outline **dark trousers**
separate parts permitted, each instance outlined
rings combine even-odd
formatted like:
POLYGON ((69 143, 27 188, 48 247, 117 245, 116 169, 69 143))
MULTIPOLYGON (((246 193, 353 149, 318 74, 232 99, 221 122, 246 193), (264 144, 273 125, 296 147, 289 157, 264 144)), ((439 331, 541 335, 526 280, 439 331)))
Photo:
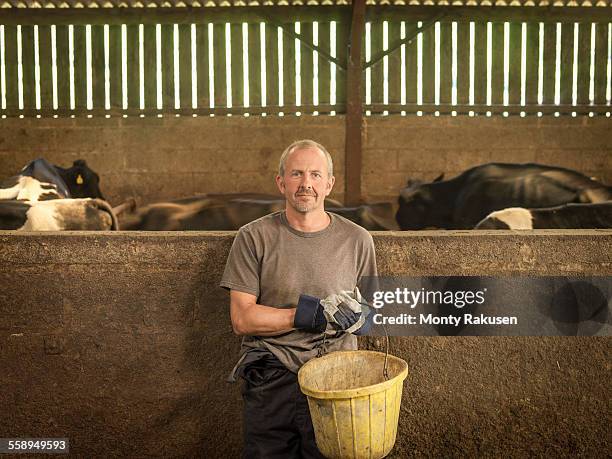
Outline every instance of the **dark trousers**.
POLYGON ((306 396, 300 391, 296 375, 285 368, 256 368, 245 371, 242 393, 244 402, 244 448, 243 457, 247 459, 261 459, 324 458, 317 448, 306 396))

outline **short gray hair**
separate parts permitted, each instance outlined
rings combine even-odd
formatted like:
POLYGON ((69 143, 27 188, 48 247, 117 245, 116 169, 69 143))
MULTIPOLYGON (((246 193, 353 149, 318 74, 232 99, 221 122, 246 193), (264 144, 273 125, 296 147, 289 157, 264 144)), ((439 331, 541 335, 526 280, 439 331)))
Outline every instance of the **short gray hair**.
POLYGON ((285 163, 288 155, 297 149, 308 149, 315 148, 321 151, 326 156, 328 169, 328 176, 331 177, 333 176, 333 163, 332 158, 329 152, 320 144, 312 140, 305 139, 301 140, 295 141, 284 150, 280 158, 279 165, 279 174, 281 177, 284 176, 285 170, 285 163))

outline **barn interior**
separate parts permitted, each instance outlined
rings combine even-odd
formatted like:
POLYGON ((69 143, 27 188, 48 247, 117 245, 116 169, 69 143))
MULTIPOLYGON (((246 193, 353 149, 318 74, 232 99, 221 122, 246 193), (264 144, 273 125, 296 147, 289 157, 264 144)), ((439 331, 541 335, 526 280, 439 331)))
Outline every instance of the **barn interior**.
MULTIPOLYGON (((81 158, 100 176, 100 189, 113 207, 134 198, 137 206, 210 193, 276 193, 274 179, 281 151, 294 140, 310 137, 327 147, 334 160, 336 185, 330 197, 346 205, 389 201, 394 207, 408 179, 432 180, 442 173, 448 178, 486 162, 537 163, 569 168, 612 186, 611 72, 612 39, 611 2, 602 0, 345 1, 51 0, 5 0, 0 18, 0 179, 14 175, 39 156, 64 168, 81 158)), ((231 330, 228 296, 217 286, 235 232, 0 232, 0 350, 2 370, 0 437, 69 437, 71 454, 87 456, 239 457, 241 450, 240 388, 225 381, 241 343, 231 330)), ((397 442, 391 456, 597 455, 609 450, 610 337, 439 337, 392 337, 392 353, 408 361, 397 442)), ((612 230, 554 230, 522 232, 438 231, 373 233, 381 275, 612 276, 612 230)), ((360 348, 383 350, 384 342, 376 337, 360 337, 360 348)))

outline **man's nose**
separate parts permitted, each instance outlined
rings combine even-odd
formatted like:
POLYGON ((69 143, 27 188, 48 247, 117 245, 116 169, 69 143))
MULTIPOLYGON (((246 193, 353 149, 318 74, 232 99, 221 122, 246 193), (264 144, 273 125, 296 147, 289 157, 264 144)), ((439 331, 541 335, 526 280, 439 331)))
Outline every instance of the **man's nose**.
POLYGON ((302 187, 307 189, 311 189, 312 187, 311 179, 309 175, 308 174, 304 174, 303 176, 302 183, 302 187))

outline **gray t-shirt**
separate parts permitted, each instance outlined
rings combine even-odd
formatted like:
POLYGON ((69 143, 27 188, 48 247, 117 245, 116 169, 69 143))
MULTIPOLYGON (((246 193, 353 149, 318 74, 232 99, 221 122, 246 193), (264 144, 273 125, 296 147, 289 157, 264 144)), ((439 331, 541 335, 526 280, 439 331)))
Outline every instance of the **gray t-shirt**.
MULTIPOLYGON (((258 304, 280 308, 291 308, 296 307, 300 293, 322 298, 346 290, 352 291, 362 276, 375 276, 377 272, 373 240, 368 231, 341 216, 328 212, 332 222, 324 229, 314 232, 301 232, 288 225, 284 210, 270 214, 241 227, 232 245, 220 286, 229 289, 256 295, 258 304)), ((323 342, 323 334, 293 330, 276 336, 244 336, 241 348, 241 360, 249 350, 265 348, 272 352, 290 371, 297 372, 302 365, 315 356, 323 342)), ((325 345, 327 351, 357 349, 357 341, 354 335, 343 333, 336 337, 327 338, 325 345)))

